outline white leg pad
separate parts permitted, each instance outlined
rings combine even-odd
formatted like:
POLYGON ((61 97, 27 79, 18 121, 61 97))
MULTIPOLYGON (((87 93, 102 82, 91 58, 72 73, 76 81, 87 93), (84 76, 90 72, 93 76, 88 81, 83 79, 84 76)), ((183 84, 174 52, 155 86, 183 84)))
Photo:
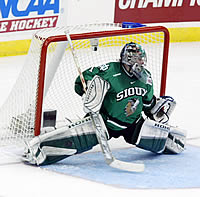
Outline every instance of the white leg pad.
POLYGON ((168 136, 166 143, 165 151, 163 152, 168 153, 180 153, 185 149, 186 139, 186 131, 182 130, 180 130, 180 129, 176 127, 172 127, 172 128, 168 136))
POLYGON ((152 120, 146 119, 143 124, 138 138, 136 144, 137 147, 157 153, 164 153, 162 152, 169 153, 179 153, 183 151, 184 149, 186 136, 186 132, 176 127, 174 127, 160 123, 157 122, 152 120))

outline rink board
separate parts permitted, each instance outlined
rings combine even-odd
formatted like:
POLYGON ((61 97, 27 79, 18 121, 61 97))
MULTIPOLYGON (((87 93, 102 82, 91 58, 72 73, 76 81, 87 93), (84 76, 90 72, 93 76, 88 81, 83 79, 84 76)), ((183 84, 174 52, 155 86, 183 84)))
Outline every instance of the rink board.
POLYGON ((135 148, 130 148, 118 150, 114 150, 113 153, 116 158, 123 161, 131 162, 135 162, 139 163, 144 162, 145 166, 145 171, 141 173, 136 173, 121 171, 110 167, 105 164, 103 156, 100 152, 93 153, 89 153, 77 155, 70 157, 56 164, 52 165, 41 167, 52 171, 85 179, 92 181, 123 188, 146 189, 189 188, 200 188, 200 179, 199 175, 200 169, 200 147, 192 146, 187 146, 185 151, 181 154, 177 155, 156 155, 152 153, 135 148))

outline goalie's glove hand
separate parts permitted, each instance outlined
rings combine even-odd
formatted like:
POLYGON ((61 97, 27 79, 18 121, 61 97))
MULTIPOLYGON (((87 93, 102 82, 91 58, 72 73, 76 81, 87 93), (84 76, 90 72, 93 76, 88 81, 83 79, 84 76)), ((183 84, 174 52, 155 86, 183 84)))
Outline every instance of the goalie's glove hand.
POLYGON ((155 106, 151 109, 151 114, 152 114, 155 121, 165 124, 169 121, 169 117, 173 111, 176 105, 176 102, 172 97, 168 96, 163 96, 159 98, 157 98, 155 106))

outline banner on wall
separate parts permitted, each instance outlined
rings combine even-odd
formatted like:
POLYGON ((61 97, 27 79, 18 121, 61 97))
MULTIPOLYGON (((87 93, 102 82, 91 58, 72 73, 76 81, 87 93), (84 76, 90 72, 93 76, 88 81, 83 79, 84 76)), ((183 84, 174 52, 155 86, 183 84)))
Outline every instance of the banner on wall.
POLYGON ((59 1, 61 0, 0 0, 0 33, 16 32, 21 31, 35 30, 44 28, 48 28, 55 27, 57 23, 59 12, 59 1))
POLYGON ((115 3, 115 10, 114 21, 117 22, 122 22, 126 21, 128 22, 151 23, 174 22, 183 22, 196 21, 200 21, 200 0, 116 0, 115 3))

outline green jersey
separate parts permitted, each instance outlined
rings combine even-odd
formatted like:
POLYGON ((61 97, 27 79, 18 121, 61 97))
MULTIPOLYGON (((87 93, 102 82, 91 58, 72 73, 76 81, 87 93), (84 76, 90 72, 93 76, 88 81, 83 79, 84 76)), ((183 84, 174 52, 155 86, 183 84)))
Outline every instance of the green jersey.
MULTIPOLYGON (((142 111, 148 109, 152 109, 153 91, 153 86, 150 73, 148 71, 148 77, 145 83, 135 77, 129 77, 125 72, 123 68, 120 64, 120 62, 112 62, 105 64, 98 67, 92 67, 83 72, 83 75, 86 81, 90 80, 96 75, 100 76, 101 78, 105 80, 110 84, 110 88, 107 93, 104 99, 100 112, 104 120, 107 127, 113 130, 121 130, 126 128, 130 125, 137 121, 141 116, 142 111)), ((80 78, 81 77, 77 77, 75 84, 75 91, 80 95, 84 94, 80 78)))

